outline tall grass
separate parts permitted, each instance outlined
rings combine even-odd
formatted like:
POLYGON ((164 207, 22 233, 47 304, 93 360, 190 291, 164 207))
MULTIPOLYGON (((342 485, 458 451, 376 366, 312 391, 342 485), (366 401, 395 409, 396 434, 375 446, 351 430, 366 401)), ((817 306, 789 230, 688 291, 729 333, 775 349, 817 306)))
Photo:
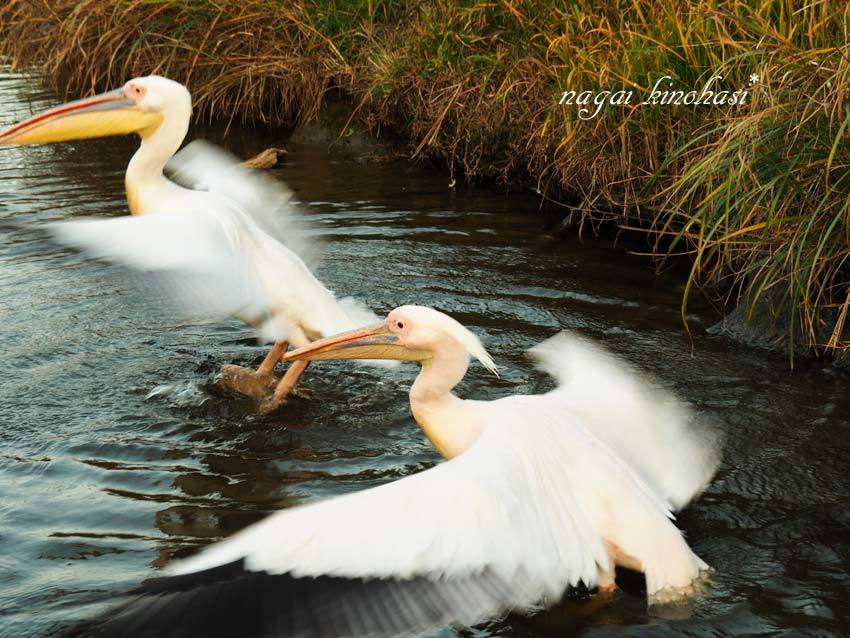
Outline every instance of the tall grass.
POLYGON ((311 120, 326 100, 342 94, 352 101, 358 116, 375 128, 390 127, 408 135, 413 156, 435 156, 470 176, 527 176, 544 194, 568 203, 584 223, 602 218, 645 230, 662 265, 670 255, 689 254, 692 266, 682 305, 683 319, 690 295, 699 288, 751 309, 768 307, 794 324, 788 336, 801 335, 806 346, 824 354, 850 347, 847 315, 850 310, 850 42, 850 6, 845 0, 578 0, 406 1, 262 0, 226 1, 132 0, 109 4, 97 0, 13 0, 0 9, 0 50, 19 65, 36 68, 70 96, 114 86, 134 75, 156 71, 191 85, 200 116, 284 122, 311 120), (700 88, 713 74, 722 75, 724 88, 746 88, 753 73, 760 76, 744 106, 636 106, 663 74, 680 89, 700 88), (563 90, 634 90, 632 105, 606 105, 595 119, 580 120, 577 108, 557 104, 563 90))

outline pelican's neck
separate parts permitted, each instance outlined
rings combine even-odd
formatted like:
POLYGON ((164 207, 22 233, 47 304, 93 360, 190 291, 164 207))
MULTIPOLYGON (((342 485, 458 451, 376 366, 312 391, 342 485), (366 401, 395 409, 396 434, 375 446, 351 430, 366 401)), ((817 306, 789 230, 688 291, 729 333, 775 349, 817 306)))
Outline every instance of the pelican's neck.
POLYGON ((480 435, 482 424, 476 417, 476 412, 469 409, 470 403, 454 395, 451 391, 463 378, 468 366, 468 354, 461 347, 437 351, 432 358, 422 362, 421 370, 410 391, 411 409, 414 417, 428 438, 440 454, 446 458, 452 458, 469 448, 480 435))
POLYGON ((163 175, 163 168, 179 148, 188 130, 190 114, 179 117, 165 117, 162 123, 155 131, 143 137, 139 148, 130 161, 125 176, 125 185, 129 208, 132 214, 146 213, 144 204, 146 192, 162 184, 165 179, 163 175))

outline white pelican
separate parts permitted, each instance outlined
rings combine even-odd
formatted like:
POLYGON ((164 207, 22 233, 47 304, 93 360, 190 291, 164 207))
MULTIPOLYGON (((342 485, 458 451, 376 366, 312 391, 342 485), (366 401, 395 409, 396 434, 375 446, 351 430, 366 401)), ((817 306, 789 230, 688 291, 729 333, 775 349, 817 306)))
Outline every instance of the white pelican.
POLYGON ((36 144, 133 133, 141 137, 141 145, 130 161, 124 178, 131 217, 52 224, 50 229, 61 242, 85 250, 96 257, 163 274, 175 298, 192 307, 193 315, 211 318, 229 314, 245 321, 263 337, 276 343, 256 372, 233 366, 224 366, 221 381, 227 388, 265 400, 260 409, 270 412, 283 402, 307 364, 296 361, 279 381, 272 371, 289 343, 302 347, 315 338, 348 329, 378 317, 348 300, 338 301, 312 274, 299 255, 310 254, 293 220, 291 196, 281 184, 239 166, 239 161, 207 143, 194 142, 175 156, 187 132, 191 114, 191 95, 183 85, 157 75, 131 79, 120 89, 53 108, 0 132, 0 144, 36 144), (177 180, 191 188, 176 183, 163 175, 166 164, 177 180))
POLYGON ((167 569, 165 577, 149 581, 125 607, 106 622, 107 635, 183 636, 190 629, 199 635, 326 636, 403 636, 451 623, 472 624, 512 610, 556 602, 570 585, 613 589, 615 564, 643 571, 650 603, 668 602, 692 593, 708 568, 691 550, 672 520, 671 510, 684 506, 702 490, 715 471, 718 456, 712 439, 691 429, 691 413, 665 392, 650 388, 617 359, 583 339, 564 333, 536 346, 531 352, 560 385, 543 395, 511 396, 493 401, 462 400, 450 392, 466 373, 470 354, 495 373, 495 365, 477 338, 453 318, 429 308, 407 305, 393 310, 382 323, 315 342, 283 357, 292 360, 371 358, 418 361, 422 370, 409 392, 413 416, 446 461, 429 470, 368 490, 284 510, 167 569))

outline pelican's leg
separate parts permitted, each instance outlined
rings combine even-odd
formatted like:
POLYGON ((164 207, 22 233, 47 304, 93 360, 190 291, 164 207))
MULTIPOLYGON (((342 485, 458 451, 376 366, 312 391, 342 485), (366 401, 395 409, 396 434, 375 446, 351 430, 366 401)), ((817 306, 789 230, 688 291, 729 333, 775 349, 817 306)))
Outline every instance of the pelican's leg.
POLYGON ((675 603, 683 601, 699 592, 705 573, 710 569, 689 547, 681 532, 668 518, 648 509, 643 511, 629 509, 631 528, 626 521, 619 521, 612 529, 610 537, 605 539, 606 549, 615 556, 615 563, 627 568, 641 570, 645 576, 648 601, 649 605, 675 603), (633 533, 632 529, 646 530, 642 533, 633 533))
POLYGON ((263 361, 258 368, 256 372, 257 375, 266 375, 273 372, 275 366, 280 360, 282 356, 285 352, 288 346, 288 342, 284 341, 280 341, 275 343, 263 361))
POLYGON ((618 589, 616 582, 616 560, 617 554, 616 547, 606 541, 605 542, 609 563, 607 571, 597 567, 598 576, 597 589, 599 594, 609 595, 615 593, 618 589))
POLYGON ((223 387, 229 391, 257 399, 267 395, 276 384, 277 378, 274 374, 274 368, 288 347, 288 341, 276 342, 256 371, 247 369, 240 366, 229 364, 222 367, 220 382, 223 387))
POLYGON ((294 361, 278 383, 272 396, 261 403, 258 411, 262 414, 268 414, 274 411, 284 404, 288 395, 290 394, 309 363, 309 361, 294 361))
POLYGON ((599 594, 608 594, 616 592, 618 588, 615 578, 616 572, 613 563, 609 571, 603 571, 598 568, 598 578, 597 589, 599 594))

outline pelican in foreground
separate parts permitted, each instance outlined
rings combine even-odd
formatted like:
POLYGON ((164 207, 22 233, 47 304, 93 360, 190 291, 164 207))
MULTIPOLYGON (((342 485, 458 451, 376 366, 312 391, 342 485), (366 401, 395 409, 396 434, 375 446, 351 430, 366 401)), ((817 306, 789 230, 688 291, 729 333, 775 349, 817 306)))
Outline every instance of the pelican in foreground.
POLYGON ((291 194, 281 183, 240 166, 238 160, 208 143, 196 141, 177 153, 189 127, 192 107, 189 91, 181 84, 156 75, 129 80, 122 88, 53 108, 0 132, 0 144, 36 144, 137 133, 142 144, 129 162, 125 177, 126 194, 131 217, 55 223, 48 227, 61 243, 86 251, 90 255, 160 275, 157 281, 166 285, 168 292, 196 318, 211 319, 234 315, 252 327, 259 337, 275 344, 256 372, 235 366, 224 366, 220 382, 228 389, 263 400, 261 411, 271 411, 283 403, 307 364, 296 361, 278 381, 273 370, 290 343, 295 347, 307 345, 311 340, 362 324, 378 317, 349 299, 339 300, 316 279, 307 266, 314 252, 299 226, 291 194), (163 175, 166 168, 175 180, 163 175))
POLYGON ((422 368, 409 393, 414 419, 446 461, 430 469, 375 488, 284 510, 167 569, 165 577, 149 580, 123 609, 111 615, 103 628, 105 635, 183 636, 189 627, 199 635, 326 636, 402 636, 453 623, 472 624, 507 613, 557 601, 571 585, 613 589, 616 564, 643 571, 650 603, 665 603, 692 594, 708 567, 687 545, 671 514, 698 495, 714 473, 719 458, 711 437, 692 429, 692 414, 667 393, 644 384, 624 363, 580 337, 562 333, 531 350, 541 368, 554 376, 559 387, 543 395, 511 396, 493 401, 463 400, 451 392, 467 371, 470 354, 493 372, 496 366, 475 335, 447 315, 418 305, 395 308, 382 323, 311 343, 284 356, 292 361, 369 358, 417 361, 422 368))

